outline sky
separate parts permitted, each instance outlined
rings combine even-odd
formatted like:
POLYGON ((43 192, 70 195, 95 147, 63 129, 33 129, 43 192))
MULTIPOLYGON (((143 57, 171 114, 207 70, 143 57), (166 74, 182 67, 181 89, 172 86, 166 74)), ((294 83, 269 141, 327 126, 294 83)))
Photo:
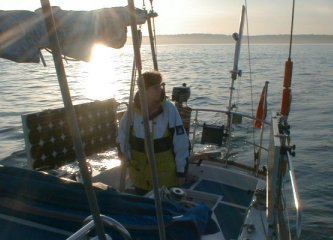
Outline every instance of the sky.
MULTIPOLYGON (((292 8, 293 0, 185 0, 153 0, 153 9, 159 14, 155 21, 156 34, 160 35, 169 34, 181 34, 200 33, 223 34, 229 35, 234 32, 238 32, 238 28, 242 4, 247 6, 248 34, 253 35, 280 34, 289 34, 291 30, 292 8)), ((333 28, 331 24, 333 21, 333 0, 295 0, 294 34, 322 34, 333 35, 333 28)), ((91 10, 105 7, 122 6, 127 6, 127 0, 50 0, 51 5, 58 6, 66 10, 91 10)), ((34 10, 40 7, 40 0, 0 0, 0 10, 34 10)), ((151 9, 151 0, 134 0, 135 6, 141 9, 144 1, 147 10, 151 9)))

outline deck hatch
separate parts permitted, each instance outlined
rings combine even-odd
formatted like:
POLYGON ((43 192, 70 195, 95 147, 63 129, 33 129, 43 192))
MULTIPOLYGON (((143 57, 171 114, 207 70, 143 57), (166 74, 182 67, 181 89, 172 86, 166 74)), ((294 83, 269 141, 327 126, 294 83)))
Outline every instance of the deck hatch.
POLYGON ((248 207, 249 206, 253 196, 253 191, 248 190, 248 191, 218 182, 207 180, 201 180, 195 187, 193 190, 205 192, 218 195, 223 197, 223 201, 232 203, 246 207, 248 207))
POLYGON ((230 239, 238 239, 238 237, 241 231, 245 218, 246 214, 246 211, 247 210, 221 203, 219 204, 218 204, 214 211, 224 236, 227 240, 230 239))

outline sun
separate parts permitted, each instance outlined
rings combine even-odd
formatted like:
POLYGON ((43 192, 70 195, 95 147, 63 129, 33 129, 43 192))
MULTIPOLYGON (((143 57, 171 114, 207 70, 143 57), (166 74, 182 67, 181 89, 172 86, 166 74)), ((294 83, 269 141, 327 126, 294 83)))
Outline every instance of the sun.
POLYGON ((88 76, 85 82, 85 86, 84 86, 86 94, 85 95, 90 98, 96 100, 103 100, 109 98, 114 97, 116 89, 117 89, 116 84, 117 84, 116 77, 116 67, 112 61, 112 50, 104 45, 95 44, 97 45, 94 45, 89 63, 85 66, 87 67, 88 76))

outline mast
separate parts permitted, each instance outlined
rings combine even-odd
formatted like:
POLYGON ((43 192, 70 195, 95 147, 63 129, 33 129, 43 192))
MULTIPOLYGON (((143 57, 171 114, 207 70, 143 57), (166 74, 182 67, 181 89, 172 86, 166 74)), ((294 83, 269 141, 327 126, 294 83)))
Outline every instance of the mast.
POLYGON ((227 109, 227 135, 228 133, 227 141, 226 158, 229 154, 230 148, 231 127, 232 123, 232 117, 231 112, 234 106, 233 107, 232 102, 234 87, 234 83, 236 80, 238 75, 241 75, 241 71, 238 69, 238 65, 241 46, 241 40, 242 42, 245 15, 245 11, 246 9, 244 5, 242 5, 241 17, 240 22, 238 35, 237 33, 233 33, 233 37, 236 42, 235 48, 233 68, 231 72, 231 80, 229 89, 230 93, 229 98, 229 103, 227 109))

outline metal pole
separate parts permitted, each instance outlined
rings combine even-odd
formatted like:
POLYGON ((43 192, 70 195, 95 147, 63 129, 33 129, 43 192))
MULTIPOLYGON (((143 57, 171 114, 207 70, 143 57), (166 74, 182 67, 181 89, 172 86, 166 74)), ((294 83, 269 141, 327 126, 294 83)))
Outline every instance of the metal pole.
POLYGON ((238 67, 239 57, 240 53, 241 43, 243 35, 244 20, 245 14, 245 6, 243 5, 242 7, 241 18, 240 22, 238 35, 235 37, 236 43, 234 57, 233 71, 232 69, 231 74, 230 92, 228 108, 227 125, 228 136, 227 140, 226 159, 227 160, 229 154, 230 148, 231 129, 232 119, 231 111, 232 109, 232 102, 234 86, 234 83, 237 78, 238 72, 239 72, 238 67))
POLYGON ((242 9, 241 18, 240 23, 238 36, 237 36, 234 56, 234 60, 233 69, 231 72, 231 78, 230 95, 229 99, 228 110, 231 111, 232 107, 232 98, 234 87, 234 82, 237 78, 238 72, 238 65, 240 52, 242 39, 243 35, 244 20, 245 14, 245 7, 243 4, 242 9))
MULTIPOLYGON (((122 162, 121 169, 120 184, 119 189, 122 193, 125 190, 126 186, 126 179, 127 165, 129 160, 125 158, 125 153, 129 152, 128 151, 128 147, 129 137, 130 132, 129 132, 132 121, 132 115, 134 90, 136 74, 136 64, 135 57, 133 60, 132 69, 131 84, 130 89, 130 93, 128 101, 128 106, 127 110, 128 114, 126 125, 125 139, 124 152, 124 153, 121 159, 122 162)), ((141 48, 142 39, 142 35, 141 31, 138 31, 139 39, 139 45, 141 48)))
POLYGON ((158 65, 156 56, 156 52, 155 48, 154 39, 152 28, 152 26, 151 22, 153 17, 157 16, 157 14, 155 14, 151 12, 152 13, 149 13, 147 21, 148 23, 148 27, 150 43, 152 55, 153 62, 154 66, 154 70, 158 71, 158 65))
POLYGON ((79 165, 80 171, 82 178, 90 209, 92 215, 96 226, 96 231, 98 236, 100 240, 105 240, 105 234, 95 194, 92 187, 92 183, 88 168, 85 160, 85 156, 79 128, 74 108, 72 102, 68 86, 67 79, 61 55, 60 47, 58 42, 56 28, 53 17, 52 11, 49 0, 40 0, 48 32, 49 39, 51 46, 53 58, 57 74, 59 84, 64 104, 67 119, 72 136, 74 144, 75 151, 79 165))
POLYGON ((132 123, 132 118, 133 100, 134 90, 136 71, 135 62, 135 58, 133 61, 132 70, 131 84, 130 89, 130 93, 128 103, 127 113, 128 115, 126 124, 125 141, 124 148, 124 152, 121 157, 121 172, 119 189, 121 192, 125 191, 126 185, 126 178, 128 161, 129 161, 126 157, 126 155, 128 151, 128 145, 129 141, 130 127, 132 123))
POLYGON ((128 5, 130 13, 131 21, 131 27, 132 37, 135 59, 137 67, 138 73, 138 83, 139 87, 140 103, 142 108, 143 114, 145 138, 145 145, 147 154, 151 169, 152 175, 152 179, 154 195, 155 206, 157 218, 158 222, 159 234, 161 240, 165 240, 166 238, 162 207, 160 195, 158 187, 158 183, 157 168, 156 164, 154 151, 153 146, 153 140, 152 135, 150 132, 147 101, 147 98, 141 72, 142 71, 141 58, 138 38, 137 31, 137 27, 135 17, 135 13, 134 0, 128 0, 128 5))

